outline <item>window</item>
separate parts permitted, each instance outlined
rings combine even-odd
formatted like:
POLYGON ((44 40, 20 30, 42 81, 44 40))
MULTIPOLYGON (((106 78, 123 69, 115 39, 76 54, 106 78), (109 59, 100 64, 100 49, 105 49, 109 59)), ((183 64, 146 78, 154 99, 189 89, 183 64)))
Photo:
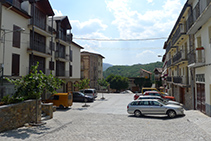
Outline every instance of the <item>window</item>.
POLYGON ((137 101, 135 101, 130 104, 132 105, 138 105, 139 102, 137 101))
POLYGON ((70 65, 69 68, 69 76, 72 77, 72 65, 70 65))
POLYGON ((49 68, 50 70, 54 70, 54 62, 53 61, 49 61, 49 68))
POLYGON ((20 47, 21 33, 20 31, 17 31, 21 28, 15 25, 13 25, 13 47, 21 48, 20 47))
POLYGON ((158 106, 160 105, 160 103, 156 101, 151 101, 151 105, 158 106))
POLYGON ((59 96, 58 95, 54 95, 54 100, 59 100, 59 96))
POLYGON ((19 72, 20 60, 20 55, 16 54, 12 54, 12 76, 19 76, 19 72))

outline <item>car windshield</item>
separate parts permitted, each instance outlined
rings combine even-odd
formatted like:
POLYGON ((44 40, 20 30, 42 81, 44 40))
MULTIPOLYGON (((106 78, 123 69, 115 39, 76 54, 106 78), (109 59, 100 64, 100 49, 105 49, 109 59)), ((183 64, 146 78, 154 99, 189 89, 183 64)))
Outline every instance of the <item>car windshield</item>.
POLYGON ((77 92, 81 95, 83 96, 85 95, 81 92, 77 92))
POLYGON ((164 105, 167 105, 167 101, 166 103, 165 100, 163 101, 159 99, 158 102, 159 102, 164 105))
POLYGON ((159 100, 166 104, 168 103, 168 100, 161 98, 159 98, 159 100))

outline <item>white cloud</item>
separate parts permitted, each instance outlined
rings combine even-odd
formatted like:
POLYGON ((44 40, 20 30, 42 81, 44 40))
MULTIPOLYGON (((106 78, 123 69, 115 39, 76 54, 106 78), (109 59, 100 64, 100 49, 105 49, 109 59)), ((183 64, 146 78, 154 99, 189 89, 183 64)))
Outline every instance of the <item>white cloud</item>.
POLYGON ((157 53, 150 50, 146 50, 138 54, 136 54, 136 59, 140 61, 139 62, 143 63, 143 64, 152 62, 156 62, 158 59, 158 54, 155 54, 157 53))
POLYGON ((87 34, 91 34, 89 33, 104 31, 107 27, 107 25, 102 23, 102 21, 98 19, 90 19, 87 21, 83 22, 77 21, 79 20, 74 20, 70 21, 73 26, 74 24, 73 28, 76 28, 77 31, 80 32, 82 31, 86 33, 87 34))
MULTIPOLYGON (((151 9, 144 12, 146 13, 140 13, 139 11, 131 10, 130 6, 129 5, 131 1, 127 0, 106 0, 107 7, 113 14, 115 18, 115 20, 111 23, 116 26, 117 26, 118 30, 119 30, 120 38, 142 38, 159 37, 162 33, 167 32, 171 29, 177 18, 182 7, 181 0, 165 0, 164 4, 160 10, 154 10, 150 8, 151 9)), ((153 0, 148 0, 148 2, 153 2, 153 0)))
POLYGON ((53 10, 55 14, 55 16, 63 16, 62 12, 59 10, 53 9, 53 10))
POLYGON ((146 0, 149 2, 147 3, 152 3, 154 1, 152 0, 146 0))

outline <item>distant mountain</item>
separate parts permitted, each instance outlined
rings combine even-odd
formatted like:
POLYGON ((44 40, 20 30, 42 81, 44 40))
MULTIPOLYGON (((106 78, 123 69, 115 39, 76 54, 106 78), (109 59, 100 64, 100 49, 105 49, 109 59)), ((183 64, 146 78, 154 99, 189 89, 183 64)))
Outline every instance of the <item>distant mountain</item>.
POLYGON ((156 68, 162 68, 163 64, 162 62, 154 62, 156 63, 142 64, 137 64, 130 66, 111 66, 103 72, 104 79, 105 78, 109 75, 111 74, 118 75, 126 77, 136 77, 140 76, 140 69, 144 69, 153 73, 153 70, 156 68))
POLYGON ((114 66, 112 65, 107 63, 103 63, 103 71, 104 71, 108 68, 114 66))

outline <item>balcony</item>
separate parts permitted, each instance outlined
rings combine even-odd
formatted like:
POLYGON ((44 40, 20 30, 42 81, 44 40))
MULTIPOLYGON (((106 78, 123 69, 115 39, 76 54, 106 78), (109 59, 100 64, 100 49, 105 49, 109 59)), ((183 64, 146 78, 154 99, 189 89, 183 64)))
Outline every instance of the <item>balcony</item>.
POLYGON ((172 60, 173 60, 173 64, 175 64, 183 61, 187 61, 187 53, 184 51, 182 50, 180 51, 174 56, 172 60))
MULTIPOLYGON (((44 74, 49 75, 50 75, 52 70, 44 68, 38 68, 38 72, 40 69, 44 74)), ((30 73, 30 69, 32 68, 27 67, 26 70, 26 75, 30 73)))
POLYGON ((33 55, 40 56, 46 58, 52 57, 51 56, 51 52, 50 47, 45 46, 47 45, 42 45, 34 43, 33 45, 30 43, 28 43, 28 45, 27 52, 31 54, 33 53, 33 55))
POLYGON ((169 59, 167 62, 167 67, 170 67, 172 64, 172 59, 169 59))
POLYGON ((166 80, 168 82, 172 82, 172 77, 170 76, 168 76, 166 80))
POLYGON ((188 77, 184 76, 174 76, 173 79, 173 83, 179 84, 182 85, 189 85, 189 83, 188 79, 189 81, 188 77))
POLYGON ((61 61, 64 62, 69 62, 70 60, 70 56, 69 55, 64 53, 65 52, 60 52, 56 51, 55 53, 55 57, 56 59, 61 61))
POLYGON ((200 29, 201 26, 204 25, 211 16, 211 0, 200 0, 196 5, 192 11, 192 12, 188 18, 187 24, 188 30, 188 34, 194 34, 199 29, 200 29))
POLYGON ((61 70, 57 70, 59 71, 56 71, 56 76, 60 78, 70 77, 70 71, 61 70))
POLYGON ((11 5, 19 9, 21 9, 21 4, 20 0, 7 0, 5 1, 11 4, 11 5))
POLYGON ((173 36, 172 39, 172 44, 176 46, 179 41, 185 38, 186 34, 186 28, 184 24, 180 24, 173 36))
POLYGON ((188 67, 200 67, 205 65, 205 51, 203 50, 194 50, 196 51, 192 50, 188 55, 188 65, 189 63, 188 67))
POLYGON ((21 5, 22 1, 18 0, 1 0, 1 3, 8 8, 10 8, 10 10, 14 11, 20 15, 28 19, 31 18, 27 11, 24 10, 21 5))

